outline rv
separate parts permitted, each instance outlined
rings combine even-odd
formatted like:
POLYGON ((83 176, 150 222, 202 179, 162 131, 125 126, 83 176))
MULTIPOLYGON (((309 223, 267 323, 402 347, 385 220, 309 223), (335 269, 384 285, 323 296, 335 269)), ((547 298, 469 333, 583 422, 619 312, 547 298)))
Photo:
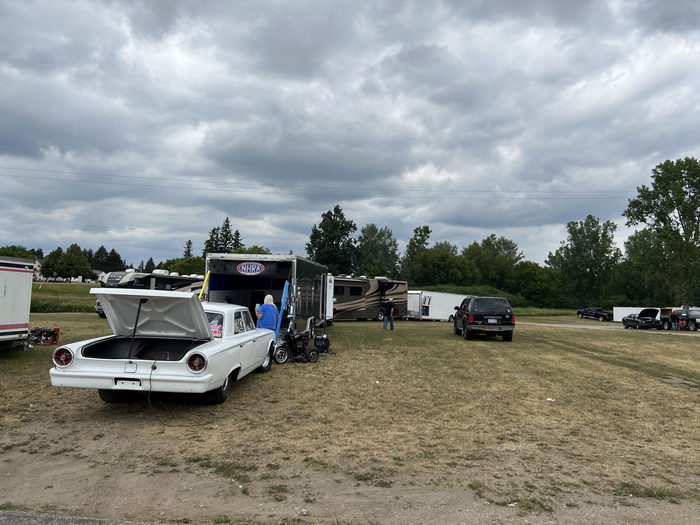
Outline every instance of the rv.
POLYGON ((241 254, 225 254, 211 253, 206 256, 206 272, 202 298, 212 302, 224 302, 246 306, 255 318, 255 306, 263 303, 266 295, 271 294, 277 307, 281 307, 286 283, 288 288, 285 314, 282 325, 286 330, 291 323, 291 332, 304 330, 313 335, 316 326, 323 325, 332 318, 332 296, 327 293, 328 281, 328 270, 326 266, 295 255, 241 254))
POLYGON ((429 291, 412 291, 408 290, 408 318, 417 320, 447 321, 451 322, 454 320, 455 308, 459 306, 468 295, 429 291))
POLYGON ((408 289, 406 281, 397 281, 384 277, 369 278, 361 277, 335 276, 333 284, 333 320, 352 319, 383 319, 383 305, 391 296, 395 306, 395 318, 405 317, 407 313, 407 295, 408 289))
POLYGON ((26 348, 29 334, 29 318, 31 302, 32 284, 35 261, 20 258, 0 256, 0 346, 5 347, 20 346, 26 348))
POLYGON ((197 283, 201 283, 204 279, 204 275, 196 275, 182 276, 175 272, 171 273, 164 269, 155 269, 152 273, 142 272, 138 272, 133 269, 128 269, 125 271, 117 271, 108 273, 102 276, 99 281, 102 287, 111 287, 144 289, 174 291, 182 291, 197 283))

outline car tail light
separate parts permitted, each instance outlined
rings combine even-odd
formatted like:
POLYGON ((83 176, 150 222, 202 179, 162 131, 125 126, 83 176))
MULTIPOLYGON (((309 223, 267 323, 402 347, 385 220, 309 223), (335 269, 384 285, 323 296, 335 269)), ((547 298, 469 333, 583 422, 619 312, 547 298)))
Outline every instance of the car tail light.
POLYGON ((515 324, 516 320, 516 318, 514 314, 511 314, 510 319, 513 324, 515 324))
POLYGON ((206 357, 199 353, 194 353, 188 357, 187 362, 187 366, 191 371, 196 373, 202 371, 206 368, 207 364, 206 357))
POLYGON ((468 321, 469 323, 473 323, 474 321, 474 316, 473 314, 469 314, 468 317, 468 321))
POLYGON ((65 367, 70 365, 73 361, 73 354, 71 350, 65 347, 60 347, 55 349, 52 356, 52 359, 55 365, 59 367, 65 367))

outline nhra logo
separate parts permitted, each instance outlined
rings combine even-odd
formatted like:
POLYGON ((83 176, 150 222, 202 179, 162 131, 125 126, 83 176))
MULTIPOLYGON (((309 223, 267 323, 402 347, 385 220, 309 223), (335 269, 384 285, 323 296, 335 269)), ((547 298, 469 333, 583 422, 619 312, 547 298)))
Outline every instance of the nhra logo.
POLYGON ((264 265, 259 263, 249 262, 244 263, 237 264, 237 271, 242 274, 247 275, 256 275, 262 273, 265 269, 264 265))

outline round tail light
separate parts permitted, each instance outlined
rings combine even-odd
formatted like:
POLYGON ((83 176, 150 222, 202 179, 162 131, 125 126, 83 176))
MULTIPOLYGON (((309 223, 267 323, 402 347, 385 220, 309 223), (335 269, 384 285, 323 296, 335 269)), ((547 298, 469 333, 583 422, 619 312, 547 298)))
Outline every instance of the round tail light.
POLYGON ((65 347, 60 347, 55 349, 52 356, 52 359, 55 365, 59 367, 65 367, 70 365, 73 361, 73 354, 71 350, 65 347))
POLYGON ((188 357, 187 362, 187 366, 191 372, 200 372, 204 370, 207 365, 207 361, 205 356, 198 353, 194 353, 188 357))

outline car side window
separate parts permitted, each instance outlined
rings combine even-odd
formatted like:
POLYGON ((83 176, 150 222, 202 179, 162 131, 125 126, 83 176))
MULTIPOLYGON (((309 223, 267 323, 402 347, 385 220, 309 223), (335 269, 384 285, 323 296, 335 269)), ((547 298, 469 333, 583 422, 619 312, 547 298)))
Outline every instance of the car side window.
POLYGON ((249 311, 248 312, 247 310, 242 312, 243 317, 243 321, 245 325, 246 330, 254 330, 255 328, 255 324, 254 324, 249 311))
POLYGON ((240 333, 245 331, 246 330, 241 311, 237 311, 239 312, 235 312, 234 319, 234 333, 240 333))

